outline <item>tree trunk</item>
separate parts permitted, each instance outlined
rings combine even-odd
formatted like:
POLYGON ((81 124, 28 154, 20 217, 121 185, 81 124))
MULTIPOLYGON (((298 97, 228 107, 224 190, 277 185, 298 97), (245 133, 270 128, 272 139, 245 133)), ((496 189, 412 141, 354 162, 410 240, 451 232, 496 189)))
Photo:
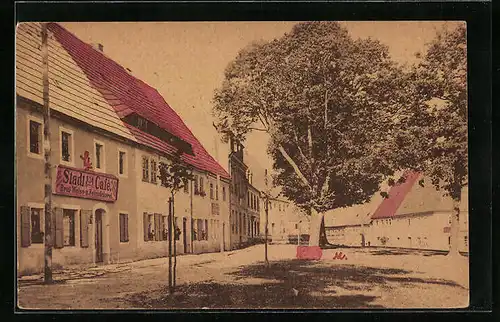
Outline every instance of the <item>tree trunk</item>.
POLYGON ((459 243, 460 241, 459 236, 460 224, 459 220, 460 216, 460 200, 453 199, 453 210, 451 216, 450 242, 450 249, 448 255, 450 257, 456 257, 461 254, 459 254, 459 243))
POLYGON ((309 246, 320 246, 321 244, 322 235, 324 228, 324 213, 318 213, 313 207, 311 210, 310 233, 309 246))

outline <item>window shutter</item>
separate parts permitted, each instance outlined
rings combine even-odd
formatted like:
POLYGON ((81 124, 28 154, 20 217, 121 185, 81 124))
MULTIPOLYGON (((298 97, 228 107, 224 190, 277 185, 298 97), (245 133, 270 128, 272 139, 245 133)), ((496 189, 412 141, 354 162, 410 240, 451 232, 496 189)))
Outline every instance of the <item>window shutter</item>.
POLYGON ((148 226, 148 215, 145 211, 143 214, 143 218, 144 236, 144 241, 149 241, 148 226))
POLYGON ((31 245, 30 224, 31 226, 30 219, 30 207, 26 206, 22 206, 20 207, 21 217, 21 246, 23 247, 27 247, 31 245))
POLYGON ((64 235, 63 214, 63 209, 61 208, 55 208, 54 214, 55 216, 55 226, 54 224, 55 230, 55 248, 63 248, 64 242, 64 235))
POLYGON ((128 224, 128 217, 130 216, 126 215, 125 216, 125 239, 128 243, 129 239, 128 224))
POLYGON ((89 236, 88 229, 91 213, 92 215, 92 210, 81 210, 80 213, 80 244, 82 248, 90 247, 89 246, 89 236))

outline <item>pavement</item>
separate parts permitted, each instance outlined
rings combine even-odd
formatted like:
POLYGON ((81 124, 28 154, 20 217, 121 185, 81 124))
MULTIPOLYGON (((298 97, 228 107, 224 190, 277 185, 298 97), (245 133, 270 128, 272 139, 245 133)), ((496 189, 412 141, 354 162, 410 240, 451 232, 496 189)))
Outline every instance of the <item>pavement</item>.
POLYGON ((360 308, 455 308, 468 306, 468 258, 464 256, 452 259, 434 252, 402 251, 391 249, 368 249, 344 248, 324 250, 321 260, 296 260, 296 245, 270 245, 268 253, 269 267, 264 264, 264 245, 257 245, 243 249, 229 252, 179 256, 177 260, 177 283, 175 295, 168 295, 168 258, 159 258, 121 264, 106 265, 94 267, 69 267, 54 273, 55 285, 43 285, 41 274, 20 278, 18 282, 18 304, 23 309, 181 309, 220 308, 233 309, 308 308, 339 309, 360 308))

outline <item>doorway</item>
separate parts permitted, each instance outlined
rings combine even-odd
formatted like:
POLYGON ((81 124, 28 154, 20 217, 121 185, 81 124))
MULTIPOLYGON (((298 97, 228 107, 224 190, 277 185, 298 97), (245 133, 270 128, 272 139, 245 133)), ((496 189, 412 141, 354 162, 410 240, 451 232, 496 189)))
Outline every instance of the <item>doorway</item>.
POLYGON ((103 211, 102 209, 98 209, 95 213, 95 236, 96 262, 98 263, 102 263, 103 261, 103 220, 102 215, 103 217, 103 211))
POLYGON ((364 234, 361 234, 361 246, 364 247, 365 247, 365 238, 364 234))
POLYGON ((184 253, 187 253, 187 219, 185 218, 183 218, 183 229, 182 233, 183 237, 183 247, 184 253))

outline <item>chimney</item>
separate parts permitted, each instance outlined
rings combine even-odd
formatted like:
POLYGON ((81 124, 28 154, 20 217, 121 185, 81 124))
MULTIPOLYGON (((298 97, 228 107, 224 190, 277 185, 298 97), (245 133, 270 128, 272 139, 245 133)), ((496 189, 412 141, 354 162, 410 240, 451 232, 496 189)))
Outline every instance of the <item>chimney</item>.
POLYGON ((93 42, 92 47, 95 49, 101 52, 103 52, 103 45, 100 43, 94 43, 93 42))

